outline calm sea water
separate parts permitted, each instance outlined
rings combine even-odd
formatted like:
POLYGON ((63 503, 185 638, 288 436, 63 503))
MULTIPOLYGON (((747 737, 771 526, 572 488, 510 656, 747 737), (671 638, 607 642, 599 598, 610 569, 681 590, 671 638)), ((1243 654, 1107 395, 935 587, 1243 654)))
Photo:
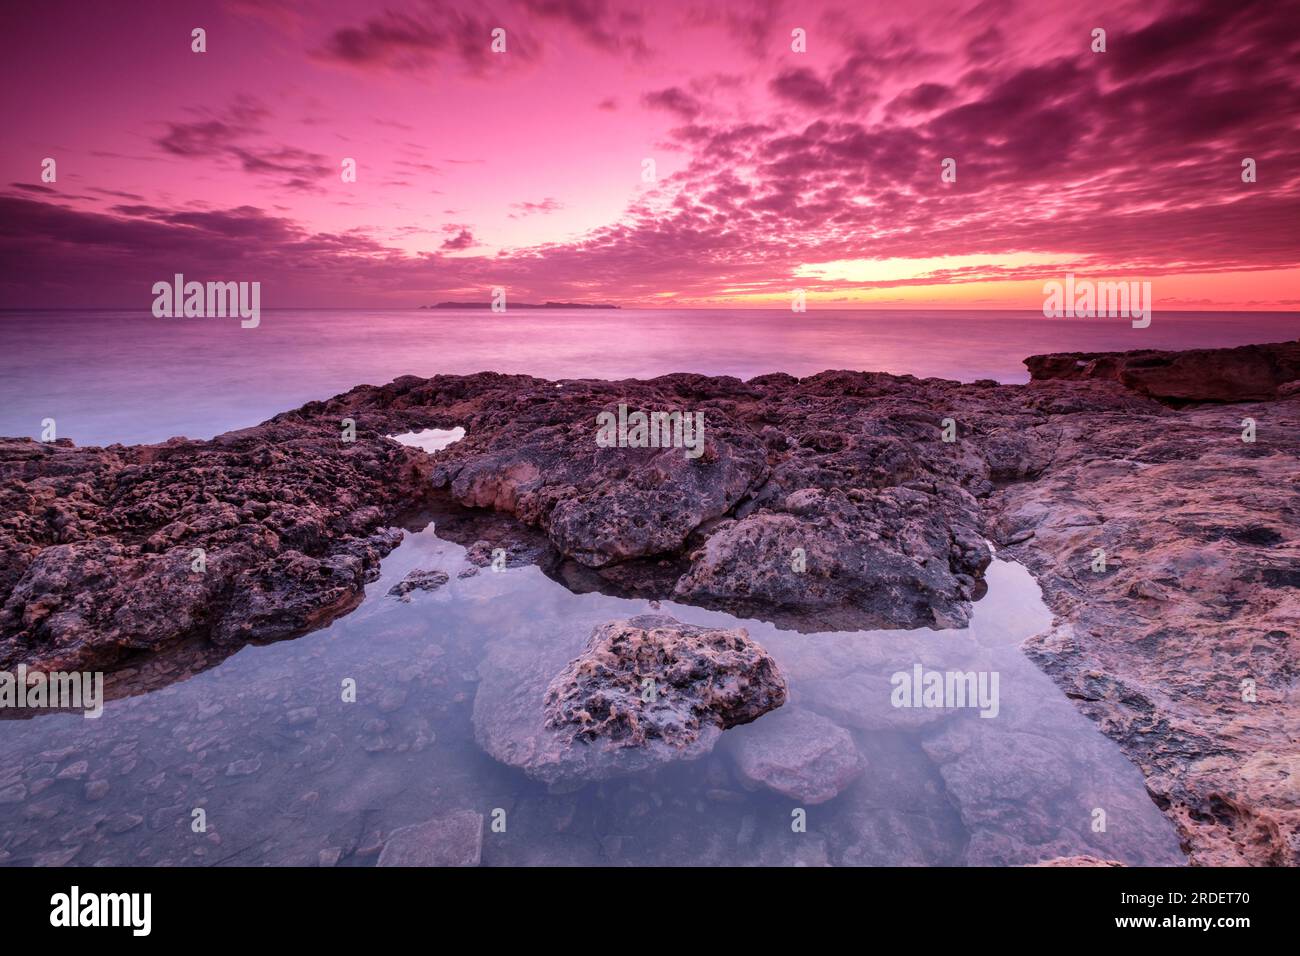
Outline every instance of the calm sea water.
POLYGON ((40 436, 42 419, 55 418, 58 435, 82 444, 154 442, 180 435, 198 439, 260 422, 275 414, 362 384, 383 384, 398 376, 495 371, 558 378, 648 377, 682 370, 744 378, 777 370, 803 376, 834 367, 963 380, 1028 381, 1021 359, 1032 354, 1061 351, 1215 347, 1294 339, 1300 332, 1300 313, 1157 313, 1148 329, 1133 329, 1125 319, 1048 319, 1029 313, 926 311, 781 311, 723 310, 520 311, 498 315, 483 311, 284 311, 264 311, 258 329, 241 329, 237 319, 160 319, 138 312, 0 312, 0 435, 40 436))

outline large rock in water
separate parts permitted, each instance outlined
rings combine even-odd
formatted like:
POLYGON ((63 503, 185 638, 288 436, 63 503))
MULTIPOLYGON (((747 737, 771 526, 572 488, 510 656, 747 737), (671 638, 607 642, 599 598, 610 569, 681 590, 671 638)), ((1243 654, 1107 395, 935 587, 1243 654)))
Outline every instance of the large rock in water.
POLYGON ((474 709, 475 736, 481 746, 495 758, 548 783, 589 781, 649 769, 675 760, 694 759, 709 753, 724 729, 749 722, 786 702, 787 686, 773 659, 741 629, 717 629, 687 625, 665 616, 648 615, 601 624, 591 635, 584 650, 557 674, 547 672, 547 654, 510 644, 494 648, 484 666, 474 709), (525 655, 542 663, 530 667, 525 655))
MULTIPOLYGON (((940 553, 953 547, 954 533, 922 493, 900 487, 862 496, 856 502, 841 494, 806 488, 786 499, 785 507, 799 510, 798 515, 757 513, 718 526, 700 549, 691 554, 692 567, 675 582, 674 599, 745 615, 766 616, 799 629, 810 629, 801 622, 814 618, 818 629, 854 629, 874 623, 960 627, 968 621, 966 606, 949 600, 953 590, 960 599, 973 597, 975 578, 955 582, 947 565, 918 563, 908 554, 862 531, 869 519, 857 517, 860 511, 918 541, 926 553, 940 553), (798 571, 790 557, 800 555, 798 571)), ((984 542, 972 537, 961 542, 974 554, 984 542)))

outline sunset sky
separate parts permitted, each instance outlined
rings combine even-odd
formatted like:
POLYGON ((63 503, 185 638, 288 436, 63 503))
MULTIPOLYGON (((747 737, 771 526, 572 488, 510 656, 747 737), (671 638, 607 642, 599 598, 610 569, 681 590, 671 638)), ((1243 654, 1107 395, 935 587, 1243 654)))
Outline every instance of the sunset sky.
POLYGON ((1083 4, 1075 2, 718 2, 586 0, 489 0, 482 2, 283 0, 5 2, 1 11, 0 306, 150 307, 152 284, 182 271, 188 279, 261 281, 263 306, 412 306, 449 299, 487 300, 491 286, 505 286, 512 301, 611 301, 627 306, 788 306, 792 289, 806 288, 810 307, 1041 308, 1043 281, 1064 275, 1151 280, 1157 309, 1300 309, 1300 3, 1236 0, 1083 4), (207 30, 207 53, 191 52, 193 28, 207 30), (1107 53, 1091 52, 1093 28, 1106 29, 1107 53), (1256 160, 1258 182, 1242 183, 1241 161, 1256 160), (940 180, 943 158, 956 159, 956 183, 940 180), (343 159, 357 160, 357 182, 341 181, 343 159), (791 51, 793 29, 806 30, 807 53, 791 51), (506 53, 490 50, 495 27, 506 30, 506 53), (42 183, 44 158, 56 159, 57 181, 42 183), (643 181, 644 160, 654 160, 656 180, 643 181))

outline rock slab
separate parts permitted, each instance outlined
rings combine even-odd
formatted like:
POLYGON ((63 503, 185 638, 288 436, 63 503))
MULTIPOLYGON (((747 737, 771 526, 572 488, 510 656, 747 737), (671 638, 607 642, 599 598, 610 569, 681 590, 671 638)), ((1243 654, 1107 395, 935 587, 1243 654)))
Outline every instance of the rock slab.
POLYGON ((432 819, 423 823, 397 829, 390 835, 379 856, 378 865, 382 867, 467 867, 478 866, 481 859, 483 818, 480 813, 464 809, 445 817, 432 819))
POLYGON ((864 763, 851 735, 843 728, 814 712, 793 706, 775 714, 760 724, 737 733, 729 739, 729 747, 737 768, 743 778, 806 805, 815 805, 831 800, 847 787, 864 770, 864 763))

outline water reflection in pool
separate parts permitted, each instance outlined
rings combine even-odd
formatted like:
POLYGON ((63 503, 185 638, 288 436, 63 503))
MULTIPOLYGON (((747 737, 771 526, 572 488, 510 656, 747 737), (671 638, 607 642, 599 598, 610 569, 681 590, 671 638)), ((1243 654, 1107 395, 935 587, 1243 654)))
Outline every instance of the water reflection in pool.
POLYGON ((111 701, 99 721, 63 714, 0 723, 0 864, 372 865, 392 830, 461 810, 505 811, 506 832, 483 831, 483 864, 838 865, 1017 864, 1082 853, 1136 864, 1182 863, 1173 828, 1150 802, 1138 772, 1018 649, 1019 642, 1051 621, 1033 581, 1019 565, 995 561, 969 630, 801 634, 699 608, 571 592, 532 566, 468 574, 464 546, 440 539, 432 526, 409 536, 389 557, 358 610, 319 632, 272 646, 244 648, 214 668, 135 697, 111 701), (666 613, 689 623, 744 627, 775 657, 790 682, 790 707, 814 712, 848 731, 866 769, 835 798, 806 809, 807 832, 791 831, 793 800, 742 779, 735 766, 736 741, 772 732, 769 718, 725 732, 713 754, 648 774, 553 791, 485 755, 475 743, 472 716, 480 664, 517 655, 575 656, 596 624, 647 612, 666 613), (889 675, 919 665, 928 670, 997 671, 1000 713, 986 720, 974 709, 894 708, 889 675), (445 570, 450 583, 402 602, 386 593, 414 568, 445 570), (346 678, 356 681, 357 703, 341 700, 346 678), (206 816, 206 833, 191 829, 197 808, 206 816))

